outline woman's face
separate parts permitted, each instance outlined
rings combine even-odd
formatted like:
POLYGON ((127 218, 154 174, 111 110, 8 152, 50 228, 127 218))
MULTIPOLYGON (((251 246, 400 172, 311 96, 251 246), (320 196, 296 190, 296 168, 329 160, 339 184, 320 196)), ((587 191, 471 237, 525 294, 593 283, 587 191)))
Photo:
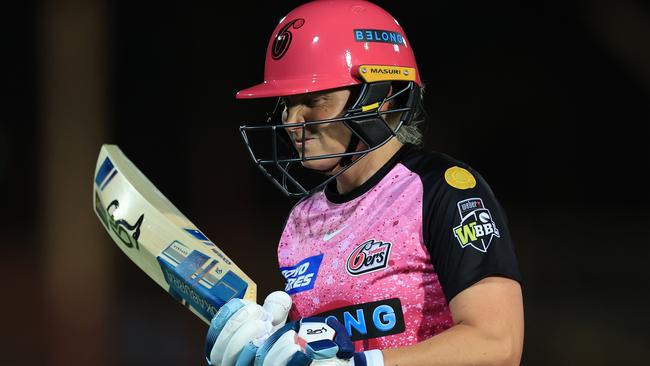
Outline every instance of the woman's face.
MULTIPOLYGON (((284 98, 286 109, 283 115, 283 123, 297 123, 336 118, 342 116, 350 95, 350 89, 338 89, 328 91, 308 93, 284 98)), ((308 158, 320 155, 341 153, 345 152, 351 137, 352 132, 342 122, 335 122, 325 124, 311 125, 304 128, 304 139, 302 135, 303 131, 300 127, 286 129, 296 149, 302 157, 302 150, 304 145, 304 157, 308 158)), ((315 170, 328 171, 334 167, 340 158, 330 158, 306 161, 302 163, 304 167, 315 170)))

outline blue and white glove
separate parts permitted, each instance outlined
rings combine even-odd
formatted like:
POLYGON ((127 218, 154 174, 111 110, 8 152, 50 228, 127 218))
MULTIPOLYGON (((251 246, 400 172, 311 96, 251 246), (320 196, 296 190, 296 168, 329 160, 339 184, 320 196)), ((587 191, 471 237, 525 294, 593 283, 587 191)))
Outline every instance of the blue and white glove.
POLYGON ((239 299, 234 299, 223 305, 211 322, 206 339, 205 351, 206 359, 209 365, 220 366, 234 366, 244 347, 250 343, 250 347, 255 347, 260 345, 276 330, 284 325, 292 303, 289 295, 281 291, 277 291, 267 296, 263 306, 247 300, 239 299))
POLYGON ((320 317, 304 318, 299 321, 287 324, 274 333, 257 349, 249 344, 241 354, 237 362, 237 366, 355 366, 383 366, 383 356, 380 350, 374 350, 358 353, 354 353, 354 346, 348 334, 342 324, 333 316, 325 318, 320 317))
POLYGON ((378 350, 355 353, 353 344, 346 330, 335 317, 319 318, 306 318, 284 325, 291 305, 291 299, 286 293, 279 291, 271 294, 266 298, 264 306, 242 299, 233 299, 223 306, 212 320, 206 340, 205 354, 208 365, 221 366, 299 366, 303 365, 324 366, 384 366, 382 353, 378 350))

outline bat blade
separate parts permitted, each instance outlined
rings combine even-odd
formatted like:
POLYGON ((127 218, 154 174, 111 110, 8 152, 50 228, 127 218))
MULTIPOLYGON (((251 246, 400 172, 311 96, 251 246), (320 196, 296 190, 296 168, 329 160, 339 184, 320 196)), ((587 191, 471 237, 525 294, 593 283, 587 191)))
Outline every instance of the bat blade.
POLYGON ((121 151, 117 145, 103 145, 99 154, 95 171, 93 204, 95 212, 106 231, 121 250, 154 281, 208 324, 223 304, 235 297, 256 301, 256 285, 247 275, 172 204, 121 151))

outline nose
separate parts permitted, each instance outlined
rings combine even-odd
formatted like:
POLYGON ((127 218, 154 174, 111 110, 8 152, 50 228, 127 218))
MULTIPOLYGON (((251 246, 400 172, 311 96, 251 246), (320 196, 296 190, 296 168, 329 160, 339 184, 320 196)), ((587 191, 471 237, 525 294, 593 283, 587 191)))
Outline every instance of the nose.
MULTIPOLYGON (((296 106, 286 107, 284 111, 283 119, 283 123, 287 124, 294 123, 301 123, 305 122, 305 118, 302 112, 301 114, 302 106, 298 105, 296 106)), ((300 131, 302 127, 298 126, 292 126, 285 129, 291 134, 296 135, 300 133, 305 133, 300 131)))
POLYGON ((304 109, 299 105, 295 105, 297 106, 293 106, 287 107, 285 108, 283 122, 286 123, 300 123, 305 122, 304 116, 303 115, 300 110, 304 109))

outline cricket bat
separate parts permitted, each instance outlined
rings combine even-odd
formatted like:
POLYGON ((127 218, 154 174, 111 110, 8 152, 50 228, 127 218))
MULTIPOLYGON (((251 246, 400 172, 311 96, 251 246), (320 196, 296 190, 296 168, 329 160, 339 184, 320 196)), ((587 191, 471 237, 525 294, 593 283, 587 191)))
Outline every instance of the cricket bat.
POLYGON ((153 280, 208 324, 223 304, 235 297, 256 301, 256 284, 218 247, 211 241, 174 206, 121 151, 117 145, 105 145, 101 147, 94 175, 94 210, 105 229, 120 249, 153 280))

